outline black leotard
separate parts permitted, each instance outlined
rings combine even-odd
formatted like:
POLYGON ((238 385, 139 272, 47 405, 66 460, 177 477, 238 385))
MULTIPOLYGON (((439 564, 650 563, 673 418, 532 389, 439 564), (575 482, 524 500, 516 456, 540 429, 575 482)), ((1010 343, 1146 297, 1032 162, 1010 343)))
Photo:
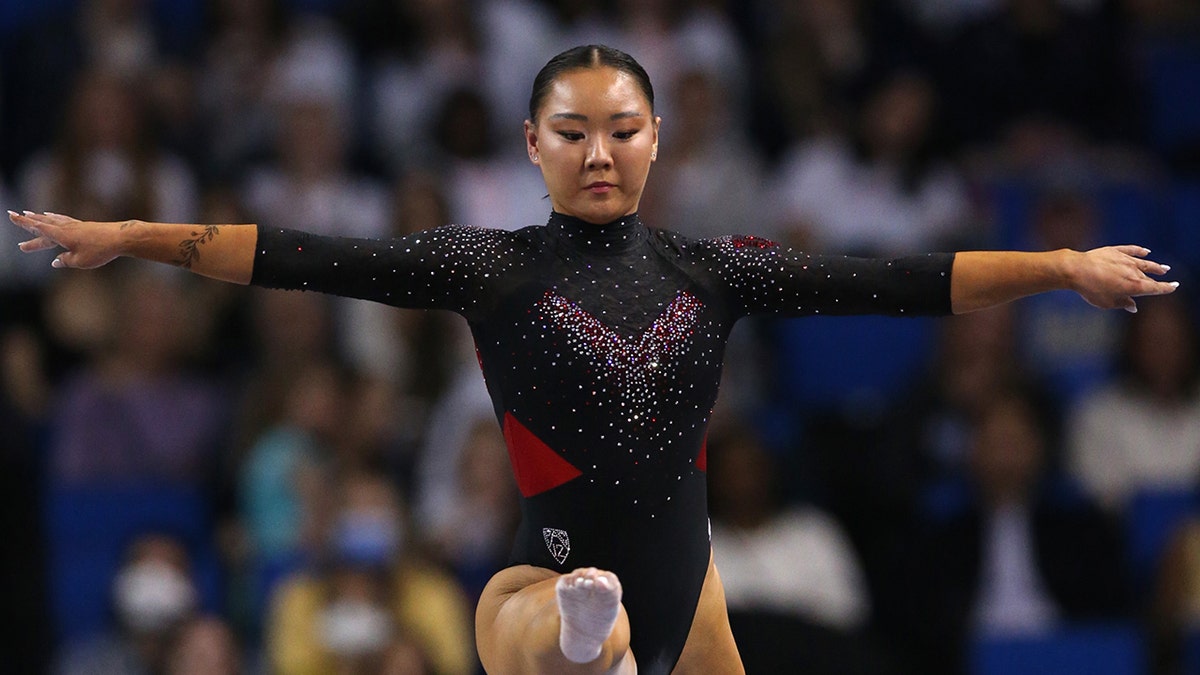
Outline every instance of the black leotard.
POLYGON ((948 313, 951 254, 933 254, 890 261, 812 256, 787 251, 766 240, 747 236, 697 240, 645 227, 634 215, 600 227, 554 212, 547 225, 511 232, 453 225, 388 241, 319 237, 293 231, 260 228, 252 282, 263 286, 313 290, 379 301, 401 307, 451 309, 467 318, 522 496, 522 517, 511 560, 562 572, 588 565, 611 570, 622 580, 635 657, 642 675, 669 673, 679 657, 689 631, 709 561, 705 474, 705 433, 720 379, 725 341, 737 318, 757 313, 792 315, 879 313, 901 315, 948 313))

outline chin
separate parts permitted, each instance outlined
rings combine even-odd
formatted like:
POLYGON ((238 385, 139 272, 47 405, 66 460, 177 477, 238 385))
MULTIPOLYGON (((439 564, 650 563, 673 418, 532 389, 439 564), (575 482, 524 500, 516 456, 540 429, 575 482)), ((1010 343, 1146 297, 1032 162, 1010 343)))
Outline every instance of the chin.
POLYGON ((576 210, 576 217, 594 224, 606 224, 624 217, 629 211, 629 209, 615 205, 603 204, 591 204, 576 210))

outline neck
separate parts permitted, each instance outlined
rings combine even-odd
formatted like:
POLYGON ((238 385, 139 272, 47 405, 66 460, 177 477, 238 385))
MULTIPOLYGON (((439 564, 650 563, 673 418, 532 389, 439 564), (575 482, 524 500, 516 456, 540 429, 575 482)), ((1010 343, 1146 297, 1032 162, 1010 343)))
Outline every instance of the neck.
POLYGON ((608 223, 598 224, 588 222, 577 217, 555 211, 551 213, 547 227, 557 236, 565 239, 580 248, 594 252, 619 253, 628 250, 641 242, 645 235, 646 229, 636 213, 626 215, 608 223))

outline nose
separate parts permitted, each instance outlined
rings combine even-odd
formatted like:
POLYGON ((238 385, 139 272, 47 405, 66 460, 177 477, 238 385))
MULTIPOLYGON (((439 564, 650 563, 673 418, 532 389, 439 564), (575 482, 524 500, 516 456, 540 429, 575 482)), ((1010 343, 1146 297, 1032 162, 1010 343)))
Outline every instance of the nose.
POLYGON ((597 170, 612 168, 612 158, 607 146, 606 139, 601 135, 597 135, 592 141, 589 146, 586 161, 587 168, 590 170, 597 170))

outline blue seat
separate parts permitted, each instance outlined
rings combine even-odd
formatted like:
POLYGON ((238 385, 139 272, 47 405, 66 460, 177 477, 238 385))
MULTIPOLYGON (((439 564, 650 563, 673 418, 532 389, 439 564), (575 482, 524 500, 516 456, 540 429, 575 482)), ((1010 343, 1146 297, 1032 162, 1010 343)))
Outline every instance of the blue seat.
POLYGON ((1059 675, 1076 674, 1099 675, 1141 675, 1147 672, 1145 661, 1145 646, 1136 625, 1123 623, 1090 625, 1070 625, 1042 636, 1005 638, 978 638, 970 647, 970 674, 975 675, 1059 675))
POLYGON ((1200 140, 1200 46, 1191 40, 1162 41, 1146 49, 1146 79, 1149 89, 1149 105, 1152 142, 1161 150, 1169 152, 1186 144, 1200 140))
POLYGON ((138 535, 148 532, 160 532, 179 537, 188 548, 204 608, 212 611, 219 607, 221 594, 220 567, 212 542, 211 519, 207 502, 197 490, 177 487, 151 486, 122 487, 104 486, 71 487, 51 486, 47 492, 45 509, 51 614, 57 640, 70 640, 112 627, 111 588, 126 548, 138 535))
POLYGON ((1032 245, 1030 229, 1034 213, 1035 201, 1035 192, 1027 183, 1017 180, 1003 180, 990 185, 987 190, 995 227, 990 243, 994 248, 1016 250, 1029 250, 1032 245))
POLYGON ((1126 507, 1126 537, 1129 562, 1136 587, 1141 590, 1147 590, 1156 574, 1165 549, 1176 530, 1188 517, 1197 514, 1200 501, 1195 491, 1190 489, 1150 489, 1137 492, 1126 507))
POLYGON ((909 385, 929 362, 935 338, 935 323, 929 319, 868 316, 816 317, 780 322, 778 334, 779 377, 782 397, 792 405, 822 411, 837 409, 847 404, 881 404, 889 402, 909 385))
POLYGON ((1111 183, 1102 187, 1097 195, 1101 230, 1101 242, 1107 244, 1139 244, 1147 246, 1154 250, 1161 248, 1167 228, 1163 227, 1161 195, 1144 186, 1130 183, 1111 183))
POLYGON ((1195 269, 1200 268, 1200 181, 1189 181, 1176 184, 1170 193, 1167 219, 1172 235, 1170 240, 1171 254, 1188 263, 1195 269))

